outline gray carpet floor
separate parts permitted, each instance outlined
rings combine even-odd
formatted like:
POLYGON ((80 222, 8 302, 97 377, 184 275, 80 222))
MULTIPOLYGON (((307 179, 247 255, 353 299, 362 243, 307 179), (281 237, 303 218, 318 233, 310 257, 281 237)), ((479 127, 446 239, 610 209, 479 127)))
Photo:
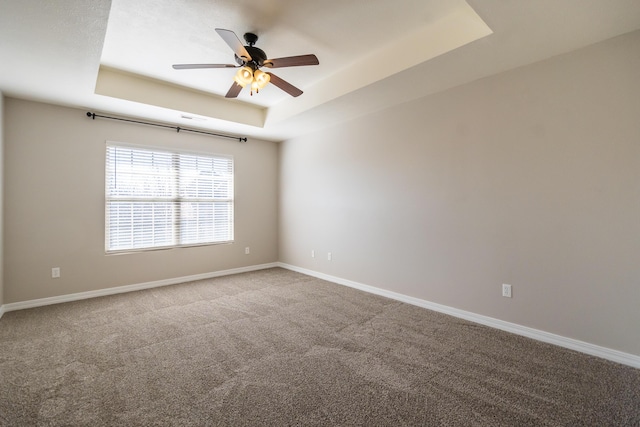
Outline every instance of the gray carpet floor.
POLYGON ((438 426, 640 426, 640 370, 596 358, 285 270, 277 268, 130 293, 7 313, 0 321, 0 426, 62 425, 69 426, 283 426, 287 425, 438 426))

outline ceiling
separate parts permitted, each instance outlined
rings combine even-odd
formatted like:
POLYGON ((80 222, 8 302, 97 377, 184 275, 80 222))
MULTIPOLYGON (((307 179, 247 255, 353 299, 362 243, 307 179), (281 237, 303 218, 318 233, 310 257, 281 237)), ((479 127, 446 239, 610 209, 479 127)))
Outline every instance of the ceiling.
POLYGON ((395 0, 325 0, 321 2, 306 0, 112 0, 45 2, 38 0, 0 0, 0 89, 5 95, 88 109, 93 111, 169 123, 183 126, 278 141, 411 100, 620 35, 640 28, 640 0, 395 0), (305 91, 295 99, 271 84, 252 97, 245 88, 237 99, 224 99, 236 69, 173 70, 172 63, 234 63, 233 53, 214 28, 232 29, 242 39, 243 33, 251 31, 259 35, 257 45, 271 58, 315 53, 320 61, 318 66, 272 69, 273 73, 305 91))

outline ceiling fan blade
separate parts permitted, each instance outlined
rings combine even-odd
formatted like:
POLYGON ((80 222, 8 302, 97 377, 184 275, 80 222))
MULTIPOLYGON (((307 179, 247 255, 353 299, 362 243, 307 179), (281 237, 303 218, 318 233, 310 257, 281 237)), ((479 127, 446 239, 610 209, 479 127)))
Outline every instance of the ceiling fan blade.
POLYGON ((234 81, 234 82, 225 96, 225 98, 236 98, 239 94, 243 88, 242 86, 238 84, 234 81))
POLYGON ((237 68, 237 65, 227 64, 174 64, 172 67, 177 70, 188 69, 198 69, 219 68, 237 68))
POLYGON ((269 59, 265 60, 263 65, 270 68, 276 68, 297 66, 318 65, 319 61, 316 55, 310 54, 305 55, 286 57, 281 58, 269 59))
POLYGON ((304 92, 282 79, 275 75, 271 73, 267 72, 270 77, 270 82, 281 89, 286 92, 290 95, 294 97, 300 96, 304 92))
POLYGON ((220 36, 231 48, 237 56, 247 62, 252 60, 250 55, 245 48, 241 41, 233 31, 224 29, 216 28, 215 30, 220 36))

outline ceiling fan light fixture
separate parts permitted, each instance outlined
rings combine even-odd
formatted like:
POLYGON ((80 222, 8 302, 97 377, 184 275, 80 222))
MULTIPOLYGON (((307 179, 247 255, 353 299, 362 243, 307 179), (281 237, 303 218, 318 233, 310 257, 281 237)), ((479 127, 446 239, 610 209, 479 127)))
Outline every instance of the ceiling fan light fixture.
MULTIPOLYGON (((277 68, 318 65, 319 61, 315 55, 311 54, 269 59, 264 51, 254 46, 258 39, 257 34, 245 33, 245 40, 248 45, 244 46, 238 37, 233 31, 220 28, 214 29, 233 51, 236 63, 241 67, 233 78, 234 82, 224 98, 236 98, 243 88, 249 85, 251 89, 251 96, 270 83, 294 97, 299 96, 304 92, 274 74, 262 72, 258 69, 264 66, 271 68, 277 68)), ((224 64, 174 64, 173 68, 177 70, 209 68, 236 68, 236 65, 224 64)))
POLYGON ((239 69, 234 78, 235 82, 244 88, 247 84, 251 84, 253 80, 253 71, 251 67, 246 66, 239 69))

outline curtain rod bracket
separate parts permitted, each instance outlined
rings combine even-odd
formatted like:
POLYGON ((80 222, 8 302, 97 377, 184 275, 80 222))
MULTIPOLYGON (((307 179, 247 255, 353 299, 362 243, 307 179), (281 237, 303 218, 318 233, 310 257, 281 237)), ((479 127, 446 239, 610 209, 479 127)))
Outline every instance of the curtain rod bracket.
POLYGON ((101 115, 96 114, 91 112, 87 112, 85 116, 92 118, 94 121, 96 117, 128 122, 142 124, 152 126, 174 129, 179 133, 181 130, 187 132, 197 133, 212 136, 224 138, 235 139, 241 142, 247 142, 247 137, 240 137, 229 135, 219 134, 211 132, 197 130, 193 129, 183 128, 176 126, 165 125, 157 123, 147 122, 123 118, 113 117, 101 115))

